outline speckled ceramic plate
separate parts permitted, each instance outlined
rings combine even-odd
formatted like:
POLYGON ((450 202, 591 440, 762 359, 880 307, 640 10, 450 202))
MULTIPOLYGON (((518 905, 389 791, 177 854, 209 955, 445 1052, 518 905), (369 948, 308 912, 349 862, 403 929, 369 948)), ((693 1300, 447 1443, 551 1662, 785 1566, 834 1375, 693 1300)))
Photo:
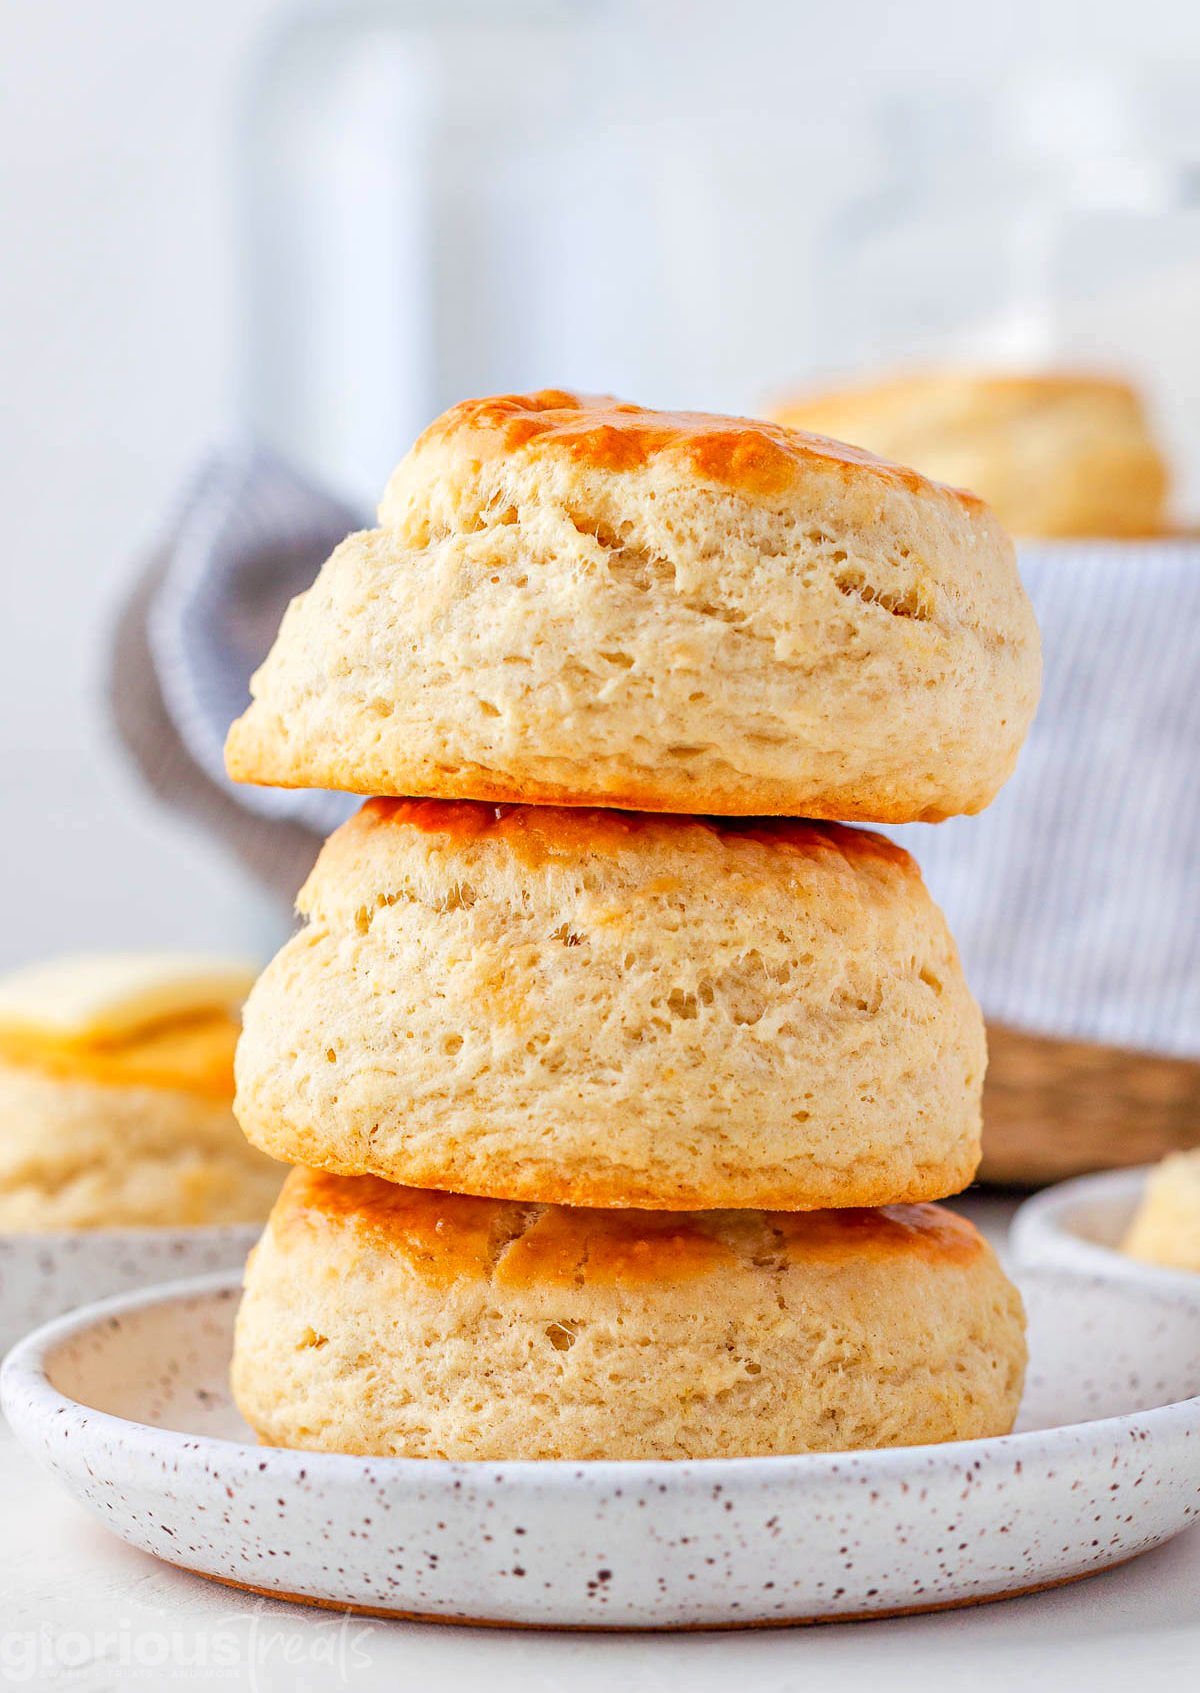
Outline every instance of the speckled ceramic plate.
POLYGON ((1077 1178, 1050 1187, 1024 1203, 1015 1216, 1010 1237, 1010 1250, 1017 1264, 1111 1278, 1165 1291, 1172 1290, 1200 1297, 1200 1274, 1141 1262, 1118 1251, 1140 1201, 1150 1167, 1144 1166, 1077 1178))
POLYGON ((129 1228, 0 1234, 0 1356, 20 1337, 57 1316, 98 1299, 216 1271, 240 1269, 262 1229, 259 1225, 176 1228, 129 1228))
POLYGON ((1200 1516, 1200 1299, 1038 1271, 1023 1283, 1030 1312, 1033 1362, 1018 1434, 1003 1438, 869 1453, 670 1463, 458 1463, 360 1459, 254 1446, 231 1403, 226 1382, 237 1284, 219 1277, 110 1302, 53 1323, 18 1346, 6 1362, 0 1387, 14 1434, 120 1537, 173 1564, 267 1594, 394 1615, 518 1625, 662 1628, 760 1625, 931 1609, 1008 1596, 1087 1575, 1160 1543, 1200 1516))

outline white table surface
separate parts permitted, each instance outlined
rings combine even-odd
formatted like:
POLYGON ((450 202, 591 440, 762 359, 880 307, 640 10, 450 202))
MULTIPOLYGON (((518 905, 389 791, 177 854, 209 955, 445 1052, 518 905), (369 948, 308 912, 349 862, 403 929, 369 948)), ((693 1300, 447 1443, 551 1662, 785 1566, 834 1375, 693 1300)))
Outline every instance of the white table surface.
MULTIPOLYGON (((956 1688, 971 1693, 1037 1689, 1189 1693, 1200 1688, 1200 1528, 1125 1566, 1067 1588, 986 1606, 919 1617, 757 1632, 672 1635, 578 1635, 449 1627, 349 1618, 244 1596, 158 1563, 114 1538, 25 1457, 7 1432, 0 1428, 0 1686, 69 1687, 90 1693, 181 1685, 265 1693, 331 1693, 336 1688, 539 1693, 548 1690, 686 1693, 836 1689, 840 1693, 956 1688)), ((995 1238, 1004 1232, 1005 1207, 964 1204, 995 1238)))

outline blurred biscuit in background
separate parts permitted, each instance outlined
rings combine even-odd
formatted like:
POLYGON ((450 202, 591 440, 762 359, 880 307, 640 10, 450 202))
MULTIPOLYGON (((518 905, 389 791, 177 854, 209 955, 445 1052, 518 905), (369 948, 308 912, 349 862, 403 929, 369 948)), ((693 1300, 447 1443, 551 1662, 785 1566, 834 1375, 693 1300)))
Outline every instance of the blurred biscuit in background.
POLYGON ((951 485, 970 489, 989 502, 1009 530, 1026 538, 1140 537, 1160 534, 1166 525, 1169 473, 1137 391, 1125 382, 1097 375, 1064 373, 1024 374, 947 369, 795 395, 773 407, 772 416, 786 425, 854 443, 951 485))
POLYGON ((233 1055, 240 1028, 239 1007, 254 977, 253 967, 210 958, 175 954, 103 954, 59 958, 0 978, 0 1230, 21 1231, 134 1226, 174 1226, 258 1221, 266 1215, 281 1183, 280 1168, 247 1145, 232 1115, 233 1055))

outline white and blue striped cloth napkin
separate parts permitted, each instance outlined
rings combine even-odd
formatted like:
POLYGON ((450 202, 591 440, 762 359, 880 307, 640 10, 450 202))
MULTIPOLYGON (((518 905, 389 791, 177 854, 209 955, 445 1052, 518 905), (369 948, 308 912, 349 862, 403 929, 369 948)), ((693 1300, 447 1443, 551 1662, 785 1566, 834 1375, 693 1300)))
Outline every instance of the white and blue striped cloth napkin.
MULTIPOLYGON (((1041 626, 1046 660, 1043 701, 1015 777, 983 816, 890 831, 915 854, 958 939, 970 981, 989 1017, 1035 1033, 1194 1058, 1200 1050, 1200 539, 1028 544, 1022 548, 1021 569, 1041 626)), ((267 649, 286 600, 306 585, 342 535, 368 518, 314 487, 262 449, 246 448, 213 458, 191 490, 163 550, 147 617, 148 645, 163 703, 192 765, 261 821, 300 824, 323 836, 359 803, 343 795, 235 787, 223 776, 222 747, 228 723, 246 705, 248 676, 267 649)))

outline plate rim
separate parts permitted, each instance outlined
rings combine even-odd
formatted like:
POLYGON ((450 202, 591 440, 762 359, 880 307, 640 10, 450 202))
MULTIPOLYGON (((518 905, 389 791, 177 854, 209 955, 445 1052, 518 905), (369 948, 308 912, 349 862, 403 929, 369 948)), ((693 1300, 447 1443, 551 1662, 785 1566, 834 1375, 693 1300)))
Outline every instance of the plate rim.
MULTIPOLYGON (((99 1438, 105 1436, 133 1459, 149 1456, 147 1435, 153 1443, 156 1465, 164 1450, 181 1465, 203 1469, 203 1454, 213 1446, 258 1468, 268 1463, 299 1471, 319 1462, 323 1469, 358 1474, 366 1467, 402 1481, 485 1479, 578 1488, 583 1481, 602 1485, 635 1472, 641 1479, 738 1480, 753 1474, 796 1470, 816 1483, 840 1481, 845 1470, 869 1465, 884 1475, 934 1461, 952 1469, 956 1463, 1016 1460, 1053 1440, 1057 1452, 1150 1424, 1166 1436, 1178 1432, 1200 1436, 1200 1393, 1157 1406, 1089 1420, 966 1440, 841 1451, 692 1459, 447 1459, 355 1454, 270 1446, 149 1424, 92 1407, 53 1386, 46 1369, 50 1352, 55 1347, 118 1316, 170 1302, 234 1295, 242 1286, 239 1272, 219 1271, 97 1300, 45 1323, 17 1341, 0 1364, 0 1407, 21 1444, 35 1438, 41 1451, 48 1445, 46 1433, 65 1411, 83 1413, 99 1438)), ((1180 1309, 1200 1317, 1200 1288, 1148 1287, 1130 1281, 1123 1289, 1165 1309, 1180 1309)), ((1090 1281, 1099 1287, 1112 1278, 1087 1277, 1057 1265, 1025 1264, 1025 1275, 1070 1285, 1090 1281)))

